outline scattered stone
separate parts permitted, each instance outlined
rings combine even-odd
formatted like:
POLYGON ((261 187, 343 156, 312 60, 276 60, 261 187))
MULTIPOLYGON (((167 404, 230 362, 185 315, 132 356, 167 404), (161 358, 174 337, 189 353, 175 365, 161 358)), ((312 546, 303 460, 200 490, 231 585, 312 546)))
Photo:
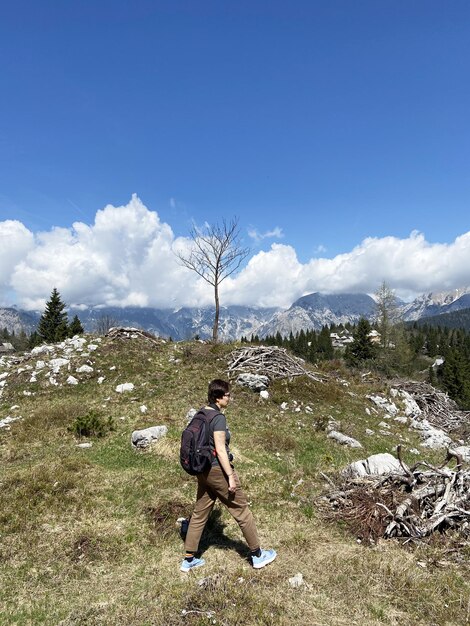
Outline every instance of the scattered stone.
POLYGON ((139 408, 141 413, 144 414, 148 411, 148 409, 146 405, 141 405, 139 408))
POLYGON ((345 445, 352 448, 363 448, 362 444, 353 438, 334 430, 332 430, 328 433, 327 437, 335 440, 342 445, 345 445))
POLYGON ((193 408, 190 408, 185 417, 187 423, 189 423, 194 416, 197 412, 197 410, 193 408))
POLYGON ((461 446, 457 447, 453 447, 449 449, 449 452, 457 455, 461 457, 464 462, 469 463, 470 461, 470 446, 461 446))
POLYGON ((366 397, 379 407, 384 410, 388 413, 392 415, 396 415, 398 413, 398 409, 396 405, 385 398, 381 396, 377 395, 367 395, 366 397))
POLYGON ((86 364, 85 364, 75 370, 78 373, 90 373, 94 371, 92 367, 86 364))
POLYGON ((93 443, 91 442, 86 442, 82 443, 76 444, 76 447, 78 447, 83 449, 87 449, 92 447, 93 445, 93 443))
POLYGON ((29 391, 25 390, 24 389, 23 394, 24 396, 28 396, 28 397, 33 395, 33 393, 29 391))
POLYGON ((260 391, 260 398, 264 400, 270 399, 269 398, 269 393, 266 389, 260 391))
POLYGON ((407 424, 408 422, 408 418, 405 416, 398 416, 394 418, 394 421, 398 422, 402 424, 407 424))
POLYGON ((419 455, 421 454, 420 451, 415 448, 412 448, 408 451, 412 454, 419 455))
POLYGON ((66 382, 67 384, 72 385, 76 385, 80 382, 73 376, 71 375, 67 378, 66 382))
POLYGON ((266 390, 269 384, 269 379, 267 376, 255 374, 247 373, 242 373, 236 378, 236 383, 240 385, 248 388, 254 391, 259 392, 263 390, 266 390))
POLYGON ((352 478, 373 475, 398 474, 402 475, 406 473, 398 459, 389 453, 382 453, 378 454, 372 455, 366 459, 353 462, 343 469, 341 473, 343 476, 352 478))
POLYGON ((11 411, 19 409, 21 407, 18 405, 14 405, 11 407, 10 408, 11 411))
POLYGON ((41 360, 39 360, 36 362, 36 366, 35 368, 36 370, 40 370, 44 368, 46 364, 45 365, 45 361, 41 360))
POLYGON ((61 358, 54 358, 56 359, 51 359, 49 363, 49 367, 51 368, 51 372, 55 374, 59 373, 60 369, 66 365, 70 365, 70 361, 69 359, 61 358))
POLYGON ((288 403, 286 402, 282 402, 280 406, 281 410, 287 410, 288 406, 288 403))
POLYGON ((133 445, 138 448, 146 448, 152 443, 157 441, 166 435, 168 430, 167 426, 161 425, 147 428, 142 430, 137 430, 132 433, 131 440, 133 445))
POLYGON ((303 577, 302 573, 297 573, 296 575, 290 578, 289 579, 289 583, 292 588, 298 588, 300 587, 304 584, 303 577))
POLYGON ((21 416, 14 417, 10 416, 8 416, 0 420, 0 428, 6 428, 8 431, 10 428, 10 424, 20 419, 22 419, 21 416))
POLYGON ((375 434, 376 433, 372 430, 368 428, 365 431, 366 434, 370 436, 375 434))
POLYGON ((377 425, 382 428, 390 429, 390 425, 388 423, 381 421, 383 422, 381 422, 377 425))
POLYGON ((122 393, 134 390, 134 384, 132 383, 124 383, 116 386, 115 392, 122 393))
POLYGON ((91 353, 91 351, 95 351, 98 347, 98 345, 94 344, 88 344, 87 347, 87 351, 88 349, 91 353))
POLYGON ((116 366, 113 366, 109 367, 109 370, 112 371, 116 370, 116 366))
POLYGON ((105 377, 104 376, 100 376, 100 378, 99 376, 97 380, 98 384, 100 384, 101 385, 105 379, 105 377))

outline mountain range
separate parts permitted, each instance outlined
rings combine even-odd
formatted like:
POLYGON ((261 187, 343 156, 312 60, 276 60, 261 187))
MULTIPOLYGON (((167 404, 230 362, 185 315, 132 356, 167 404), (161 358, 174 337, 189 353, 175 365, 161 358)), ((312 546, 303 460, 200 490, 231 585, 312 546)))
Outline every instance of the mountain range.
MULTIPOLYGON (((317 292, 300 297, 287 310, 242 306, 220 307, 219 339, 226 341, 256 334, 262 337, 279 332, 283 335, 294 334, 302 329, 321 329, 323 325, 355 323, 362 317, 373 320, 376 312, 376 304, 371 296, 361 293, 327 294, 317 292)), ((72 308, 68 310, 69 320, 78 315, 86 331, 95 331, 103 321, 119 325, 143 328, 160 336, 181 340, 192 338, 197 335, 202 338, 211 338, 214 311, 213 307, 201 308, 159 309, 147 307, 90 307, 84 309, 72 308)), ((470 308, 470 287, 444 292, 423 294, 411 302, 400 306, 401 316, 404 321, 414 321, 441 316, 445 326, 446 315, 470 308)), ((41 313, 20 310, 15 308, 0 308, 0 329, 6 328, 10 332, 18 333, 22 328, 28 333, 34 330, 41 313)))

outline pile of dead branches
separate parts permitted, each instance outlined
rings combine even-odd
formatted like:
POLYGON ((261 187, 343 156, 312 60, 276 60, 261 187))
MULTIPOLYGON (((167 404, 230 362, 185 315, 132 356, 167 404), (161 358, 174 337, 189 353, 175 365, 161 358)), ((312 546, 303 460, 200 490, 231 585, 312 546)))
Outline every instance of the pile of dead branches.
POLYGON ((425 462, 419 462, 409 469, 405 465, 403 475, 371 476, 351 479, 347 479, 332 488, 318 503, 327 519, 345 522, 357 537, 376 541, 380 538, 389 538, 422 539, 437 531, 442 532, 452 529, 465 538, 470 538, 470 469, 463 469, 459 458, 457 466, 452 469, 446 466, 434 467, 425 462))
POLYGON ((409 393, 422 411, 421 417, 427 419, 429 423, 448 432, 458 429, 463 424, 469 420, 470 416, 470 412, 463 411, 459 410, 457 404, 445 393, 436 389, 431 385, 427 383, 413 382, 402 382, 393 386, 408 393, 409 393))
POLYGON ((242 373, 249 373, 263 375, 267 376, 271 380, 282 378, 291 378, 299 376, 307 376, 316 381, 324 381, 325 377, 319 374, 306 369, 301 359, 291 356, 287 353, 286 349, 275 346, 251 346, 233 351, 228 358, 228 372, 230 377, 242 373))
POLYGON ((160 345, 163 341, 150 333, 144 330, 131 327, 114 327, 109 329, 105 336, 106 337, 112 340, 121 339, 127 340, 130 339, 143 339, 147 341, 156 345, 160 345))

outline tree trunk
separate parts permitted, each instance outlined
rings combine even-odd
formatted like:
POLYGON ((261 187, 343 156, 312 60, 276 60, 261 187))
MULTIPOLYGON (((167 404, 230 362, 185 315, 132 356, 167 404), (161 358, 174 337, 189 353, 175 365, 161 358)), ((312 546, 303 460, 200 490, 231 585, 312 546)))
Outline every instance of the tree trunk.
POLYGON ((219 300, 218 285, 217 280, 214 286, 215 304, 215 313, 213 329, 213 334, 212 339, 214 343, 218 343, 218 335, 219 313, 219 300))

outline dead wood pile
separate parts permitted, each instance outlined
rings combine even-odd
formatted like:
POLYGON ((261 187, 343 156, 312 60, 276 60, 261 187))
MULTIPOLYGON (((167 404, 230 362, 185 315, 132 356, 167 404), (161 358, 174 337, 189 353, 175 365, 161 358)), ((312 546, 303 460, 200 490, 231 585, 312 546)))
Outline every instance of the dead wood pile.
POLYGON ((403 382, 394 386, 399 389, 408 393, 418 405, 422 412, 421 418, 427 419, 431 425, 449 432, 457 429, 465 423, 469 421, 470 416, 470 412, 459 410, 457 404, 445 393, 436 389, 431 384, 416 382, 403 382))
POLYGON ((233 351, 228 358, 228 372, 230 377, 243 373, 249 373, 263 375, 267 376, 271 380, 282 378, 291 378, 299 376, 307 376, 316 381, 324 381, 325 377, 319 374, 306 369, 305 368, 301 359, 291 356, 287 353, 286 349, 275 346, 251 346, 233 351))
POLYGON ((150 333, 144 330, 131 327, 114 327, 109 329, 105 336, 106 337, 112 340, 121 339, 127 340, 130 339, 143 339, 148 342, 158 345, 162 344, 162 340, 156 337, 150 333))
POLYGON ((351 479, 345 479, 343 483, 335 486, 330 482, 331 491, 319 500, 319 507, 327 519, 345 522, 355 535, 364 539, 375 540, 394 537, 410 540, 423 539, 436 531, 443 532, 452 529, 466 539, 470 538, 470 469, 463 469, 459 457, 457 466, 453 469, 443 466, 436 468, 425 462, 419 462, 409 469, 404 466, 405 471, 403 475, 393 474, 381 477, 373 476, 351 479))

